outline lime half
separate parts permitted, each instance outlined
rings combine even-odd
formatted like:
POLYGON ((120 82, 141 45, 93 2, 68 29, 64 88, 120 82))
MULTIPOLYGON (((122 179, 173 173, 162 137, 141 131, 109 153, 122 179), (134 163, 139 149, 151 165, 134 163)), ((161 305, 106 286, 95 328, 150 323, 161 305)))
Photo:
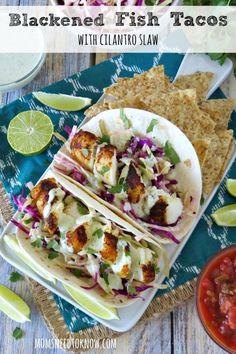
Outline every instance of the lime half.
POLYGON ((26 303, 17 295, 12 291, 6 287, 0 284, 0 310, 13 320, 18 322, 23 323, 27 321, 30 321, 30 309, 26 303))
POLYGON ((20 246, 15 235, 5 235, 4 237, 4 241, 7 245, 8 247, 12 249, 19 258, 35 272, 43 278, 54 283, 55 284, 56 283, 56 279, 52 277, 49 273, 37 265, 37 262, 33 263, 28 255, 20 246))
POLYGON ((47 147, 51 140, 54 130, 53 125, 49 117, 43 113, 39 111, 27 111, 19 113, 16 117, 14 117, 11 121, 8 128, 7 135, 7 139, 11 147, 16 151, 24 155, 34 155, 42 152, 47 147))
POLYGON ((226 188, 229 193, 233 196, 236 197, 236 179, 227 179, 226 182, 226 188))
POLYGON ((115 319, 119 319, 116 308, 110 307, 105 306, 99 302, 94 298, 88 296, 81 292, 81 293, 76 289, 72 287, 65 284, 63 284, 63 285, 65 289, 74 300, 80 305, 93 314, 103 319, 110 320, 115 319))
POLYGON ((92 100, 89 98, 73 96, 61 94, 55 94, 40 92, 33 92, 34 97, 38 100, 45 105, 46 105, 57 110, 68 111, 77 111, 82 109, 89 105, 90 105, 92 100))
POLYGON ((222 226, 235 227, 236 225, 236 204, 232 204, 221 208, 217 210, 211 215, 216 224, 222 226))

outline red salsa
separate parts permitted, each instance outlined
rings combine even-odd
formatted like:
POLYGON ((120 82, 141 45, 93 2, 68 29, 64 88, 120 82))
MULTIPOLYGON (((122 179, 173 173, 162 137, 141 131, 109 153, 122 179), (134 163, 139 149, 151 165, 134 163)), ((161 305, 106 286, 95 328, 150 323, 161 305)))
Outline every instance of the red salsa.
POLYGON ((231 248, 219 255, 208 264, 200 277, 199 281, 197 301, 198 301, 198 310, 202 321, 208 332, 216 342, 222 345, 231 351, 236 353, 236 247, 231 248))

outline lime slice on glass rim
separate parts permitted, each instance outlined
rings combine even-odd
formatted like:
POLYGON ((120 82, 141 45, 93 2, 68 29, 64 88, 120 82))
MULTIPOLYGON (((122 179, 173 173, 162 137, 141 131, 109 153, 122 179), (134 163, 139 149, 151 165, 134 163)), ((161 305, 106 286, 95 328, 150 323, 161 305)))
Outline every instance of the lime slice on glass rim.
POLYGON ((211 216, 217 225, 222 226, 235 227, 236 225, 236 204, 232 204, 221 208, 215 211, 211 216))
POLYGON ((57 110, 68 111, 78 111, 82 109, 91 104, 92 100, 89 98, 73 96, 62 94, 56 94, 41 92, 33 92, 34 97, 39 101, 45 105, 46 105, 57 110))
POLYGON ((17 256, 27 265, 35 272, 43 278, 55 284, 56 284, 56 279, 51 276, 47 271, 38 266, 36 262, 34 264, 31 259, 25 251, 21 248, 15 235, 7 235, 7 234, 3 237, 4 241, 10 249, 14 251, 17 256))
POLYGON ((229 193, 230 194, 235 197, 236 197, 236 179, 227 179, 226 182, 226 188, 229 193))
POLYGON ((45 150, 49 144, 51 140, 54 130, 54 128, 50 118, 45 114, 39 111, 26 111, 20 113, 12 119, 9 125, 7 133, 7 138, 8 142, 13 149, 18 152, 24 155, 29 156, 33 155, 38 154, 45 150))
POLYGON ((30 321, 30 309, 26 303, 16 294, 13 291, 6 287, 0 284, 0 310, 13 320, 17 322, 23 323, 27 321, 30 321))
POLYGON ((97 301, 95 300, 97 299, 88 296, 81 292, 81 293, 76 289, 72 287, 65 284, 63 284, 63 285, 65 289, 72 298, 80 305, 93 314, 103 319, 110 320, 116 319, 119 320, 119 319, 116 308, 106 306, 97 301))

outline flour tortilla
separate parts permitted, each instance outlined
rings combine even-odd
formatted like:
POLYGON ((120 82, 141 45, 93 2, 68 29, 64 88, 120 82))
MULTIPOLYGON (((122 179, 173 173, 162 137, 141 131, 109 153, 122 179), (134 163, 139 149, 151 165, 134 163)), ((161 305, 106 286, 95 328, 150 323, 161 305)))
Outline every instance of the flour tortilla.
MULTIPOLYGON (((194 149, 190 142, 180 129, 164 118, 152 113, 137 109, 125 108, 124 112, 132 124, 132 128, 136 136, 142 137, 147 136, 152 137, 154 141, 164 144, 168 140, 172 145, 181 159, 181 163, 176 166, 176 170, 178 185, 182 192, 187 193, 194 201, 194 205, 191 210, 184 210, 184 216, 175 227, 162 227, 162 229, 171 231, 179 239, 186 235, 193 223, 196 217, 199 208, 202 188, 201 171, 198 158, 194 149), (158 135, 158 139, 153 138, 151 133, 147 134, 145 133, 153 118, 158 120, 157 128, 154 133, 158 135)), ((120 118, 120 109, 114 109, 99 114, 81 127, 82 130, 91 132, 97 136, 101 136, 99 121, 102 119, 106 126, 106 130, 111 134, 113 133, 122 135, 124 131, 123 123, 120 118)), ((73 180, 69 176, 64 176, 71 182, 77 185, 80 189, 84 190, 87 194, 98 201, 117 214, 117 215, 154 240, 161 239, 156 236, 152 235, 144 224, 140 224, 135 221, 113 205, 106 202, 90 190, 78 182, 73 180)), ((69 152, 63 147, 61 151, 72 162, 69 152)), ((169 242, 165 238, 159 242, 169 242)), ((74 161, 75 166, 79 164, 74 161)))

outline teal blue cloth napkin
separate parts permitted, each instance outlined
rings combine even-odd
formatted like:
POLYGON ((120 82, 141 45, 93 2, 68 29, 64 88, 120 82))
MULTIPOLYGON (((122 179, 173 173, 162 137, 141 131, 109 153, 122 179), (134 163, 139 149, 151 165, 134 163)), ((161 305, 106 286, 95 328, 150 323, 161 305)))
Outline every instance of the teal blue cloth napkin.
MULTIPOLYGON (((53 156, 61 146, 61 142, 54 138, 48 149, 38 156, 30 157, 25 157, 13 151, 7 142, 6 135, 8 125, 10 121, 17 113, 31 109, 39 110, 49 115, 53 122, 55 130, 66 137, 66 133, 63 130, 64 125, 80 124, 84 117, 83 111, 73 113, 59 112, 42 105, 30 95, 28 95, 4 107, 0 111, 0 177, 6 190, 10 197, 12 193, 16 194, 20 192, 27 182, 31 181, 35 184, 52 160, 53 156)), ((47 87, 42 91, 54 93, 61 93, 87 97, 91 97, 95 103, 102 94, 102 89, 112 84, 117 76, 131 76, 135 73, 139 73, 159 64, 164 64, 166 73, 173 79, 184 56, 176 54, 123 54, 102 63, 47 87)), ((192 234, 190 238, 171 270, 170 277, 167 282, 169 286, 169 291, 194 278, 210 256, 220 249, 236 242, 235 228, 223 228, 212 224, 210 216, 215 209, 223 205, 236 202, 235 198, 231 197, 225 190, 224 181, 192 234)), ((59 297, 55 295, 53 296, 70 331, 74 332, 94 326, 98 323, 59 297)), ((234 163, 227 175, 236 179, 236 164, 234 163)), ((236 113, 233 113, 230 126, 236 133, 236 113)), ((221 91, 217 90, 213 97, 218 98, 224 97, 221 91)), ((156 296, 160 296, 163 292, 159 291, 156 296)))

